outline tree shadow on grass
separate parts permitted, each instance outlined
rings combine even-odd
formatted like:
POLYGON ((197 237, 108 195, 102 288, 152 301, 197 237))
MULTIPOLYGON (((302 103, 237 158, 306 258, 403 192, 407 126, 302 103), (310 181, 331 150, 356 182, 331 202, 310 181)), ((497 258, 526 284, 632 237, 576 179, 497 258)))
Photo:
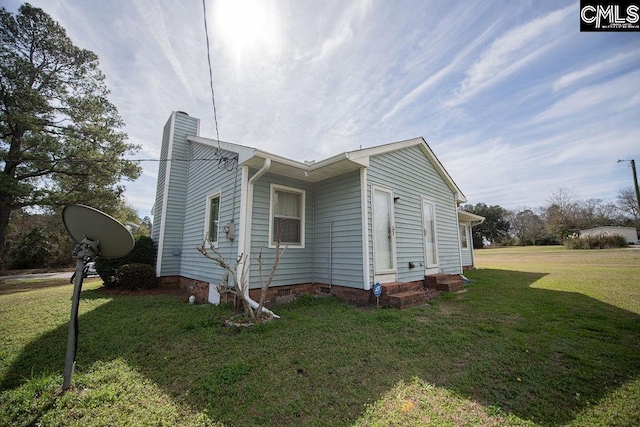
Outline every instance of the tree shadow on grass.
MULTIPOLYGON (((359 311, 333 298, 304 298, 277 310, 283 319, 248 330, 233 330, 221 327, 222 319, 230 315, 229 309, 211 306, 190 306, 172 297, 118 297, 81 316, 77 371, 89 371, 95 362, 120 358, 167 391, 169 395, 199 411, 206 410, 212 418, 232 425, 352 424, 366 408, 401 381, 416 377, 480 403, 547 426, 571 422, 576 415, 640 374, 640 316, 579 294, 531 288, 544 274, 484 269, 465 293, 448 295, 423 307, 402 311, 390 309, 359 311)), ((62 371, 66 341, 66 325, 44 335, 27 345, 0 385, 3 390, 17 387, 31 375, 62 371)), ((99 292, 85 291, 82 298, 104 298, 99 292)))
POLYGON ((31 279, 23 280, 19 280, 0 280, 0 295, 5 295, 22 292, 25 292, 47 288, 65 286, 69 284, 69 279, 31 279))
MULTIPOLYGON (((32 278, 26 277, 19 279, 0 280, 0 295, 8 295, 16 293, 26 292, 59 287, 70 285, 70 280, 65 278, 32 278)), ((84 284, 85 284, 102 280, 99 278, 94 277, 92 278, 84 279, 84 284)))

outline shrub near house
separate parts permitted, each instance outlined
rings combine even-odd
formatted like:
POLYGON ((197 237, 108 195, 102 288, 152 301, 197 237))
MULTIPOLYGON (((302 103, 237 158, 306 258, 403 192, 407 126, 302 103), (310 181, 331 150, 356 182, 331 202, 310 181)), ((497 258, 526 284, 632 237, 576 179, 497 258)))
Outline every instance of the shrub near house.
MULTIPOLYGON (((152 239, 150 237, 140 235, 135 237, 135 245, 133 249, 127 256, 116 259, 106 259, 98 257, 95 264, 96 270, 103 281, 105 287, 118 287, 123 282, 118 280, 124 278, 123 274, 118 274, 118 270, 122 267, 128 264, 144 264, 150 266, 152 270, 155 258, 155 251, 152 239)), ((149 275, 141 271, 141 267, 134 267, 125 271, 134 272, 140 272, 141 276, 147 277, 149 275)), ((127 288, 144 287, 147 281, 142 282, 137 287, 135 284, 127 283, 127 288)))
POLYGON ((117 269, 114 278, 115 286, 119 288, 135 290, 136 289, 150 289, 157 286, 157 279, 154 267, 148 264, 134 263, 130 263, 122 266, 117 269))

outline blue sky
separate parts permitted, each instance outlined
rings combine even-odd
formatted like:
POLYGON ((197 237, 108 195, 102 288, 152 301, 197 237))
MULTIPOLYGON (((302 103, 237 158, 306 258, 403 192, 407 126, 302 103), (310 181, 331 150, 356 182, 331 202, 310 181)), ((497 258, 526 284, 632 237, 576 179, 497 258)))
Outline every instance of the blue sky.
MULTIPOLYGON (((628 163, 616 164, 617 159, 640 159, 640 33, 579 33, 579 1, 500 1, 278 0, 272 1, 206 0, 220 138, 299 160, 319 160, 344 151, 423 136, 469 200, 511 208, 541 206, 558 187, 569 188, 581 198, 599 198, 613 202, 619 190, 633 185, 628 163)), ((163 0, 31 0, 64 26, 75 44, 98 54, 113 101, 126 123, 130 141, 144 146, 137 158, 158 158, 163 126, 173 109, 201 118, 201 136, 215 138, 207 64, 202 2, 163 0)), ((126 199, 144 216, 149 214, 154 200, 158 163, 144 162, 144 173, 138 181, 126 183, 126 199)), ((9 0, 4 7, 15 12, 21 2, 9 0)))

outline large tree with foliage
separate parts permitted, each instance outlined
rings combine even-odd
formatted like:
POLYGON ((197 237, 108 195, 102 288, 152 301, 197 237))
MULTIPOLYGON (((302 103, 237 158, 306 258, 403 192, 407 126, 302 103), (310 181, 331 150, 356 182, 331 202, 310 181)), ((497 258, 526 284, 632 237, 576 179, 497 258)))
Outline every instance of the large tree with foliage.
POLYGON ((25 3, 16 15, 0 8, 0 252, 4 246, 7 225, 12 211, 26 207, 54 208, 71 203, 88 203, 97 208, 109 211, 116 206, 123 190, 119 183, 124 179, 136 179, 140 173, 139 165, 123 158, 124 154, 134 152, 138 147, 128 143, 126 134, 121 130, 124 124, 115 106, 107 100, 108 91, 95 54, 74 45, 62 27, 43 11, 25 3))
POLYGON ((545 236, 545 224, 538 214, 531 209, 527 208, 522 208, 509 211, 507 217, 511 227, 510 231, 515 238, 515 244, 522 245, 535 245, 541 241, 545 236))
POLYGON ((548 205, 546 206, 544 216, 546 225, 549 233, 562 240, 575 233, 580 230, 579 211, 579 200, 577 194, 573 191, 569 189, 560 187, 554 191, 547 201, 548 205))
POLYGON ((637 224, 636 226, 640 225, 640 212, 638 209, 638 203, 634 189, 630 186, 619 191, 616 205, 619 210, 625 217, 629 218, 631 223, 637 224))
POLYGON ((474 248, 482 248, 485 243, 494 244, 502 242, 503 239, 509 235, 510 225, 507 217, 508 211, 499 205, 489 206, 483 203, 479 203, 475 205, 465 205, 461 208, 468 212, 485 217, 485 221, 482 224, 472 227, 473 244, 474 248))

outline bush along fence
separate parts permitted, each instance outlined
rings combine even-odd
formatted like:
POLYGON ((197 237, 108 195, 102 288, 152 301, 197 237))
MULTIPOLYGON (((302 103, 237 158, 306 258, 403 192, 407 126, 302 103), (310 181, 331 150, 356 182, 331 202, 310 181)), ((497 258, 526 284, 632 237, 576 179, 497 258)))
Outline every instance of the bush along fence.
POLYGON ((621 235, 615 234, 611 235, 607 234, 597 234, 599 235, 569 238, 564 241, 564 246, 568 249, 607 249, 628 247, 627 240, 621 235))

